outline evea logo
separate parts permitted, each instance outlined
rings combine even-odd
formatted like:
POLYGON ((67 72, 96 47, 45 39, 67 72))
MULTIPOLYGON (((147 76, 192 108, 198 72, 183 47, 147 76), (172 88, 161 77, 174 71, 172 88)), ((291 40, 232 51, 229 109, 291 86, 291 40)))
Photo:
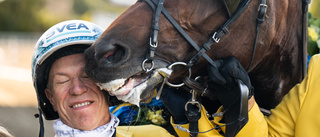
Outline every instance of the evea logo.
POLYGON ((66 30, 75 30, 84 29, 89 30, 89 29, 85 24, 81 23, 77 24, 78 23, 69 23, 71 24, 66 24, 60 27, 56 27, 52 32, 48 33, 48 36, 47 34, 46 39, 48 39, 57 33, 59 33, 57 34, 61 33, 66 30))

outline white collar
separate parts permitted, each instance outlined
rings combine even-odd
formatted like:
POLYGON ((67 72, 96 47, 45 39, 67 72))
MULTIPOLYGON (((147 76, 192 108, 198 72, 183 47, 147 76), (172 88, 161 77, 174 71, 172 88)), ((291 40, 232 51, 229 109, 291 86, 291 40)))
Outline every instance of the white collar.
POLYGON ((72 128, 63 123, 59 118, 53 125, 54 130, 57 137, 112 137, 115 131, 115 129, 118 125, 119 124, 119 120, 116 116, 111 113, 110 112, 111 119, 110 117, 110 122, 95 129, 88 131, 81 130, 72 128))

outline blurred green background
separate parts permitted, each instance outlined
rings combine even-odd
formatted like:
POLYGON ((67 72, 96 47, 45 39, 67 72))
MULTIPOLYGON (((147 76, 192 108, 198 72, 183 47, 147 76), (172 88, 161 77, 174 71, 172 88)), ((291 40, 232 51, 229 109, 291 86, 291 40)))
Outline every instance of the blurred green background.
POLYGON ((74 19, 80 19, 89 21, 96 22, 104 26, 97 17, 103 15, 107 18, 114 18, 126 9, 133 1, 118 0, 118 3, 116 0, 112 1, 108 0, 0 0, 0 31, 11 31, 34 32, 43 32, 53 25, 57 23, 65 20, 74 19))
MULTIPOLYGON (((136 0, 0 0, 0 126, 2 126, 9 130, 15 137, 38 137, 39 127, 38 119, 34 118, 34 114, 38 113, 36 94, 33 85, 31 75, 31 60, 34 47, 39 37, 50 27, 62 21, 74 19, 78 19, 93 22, 105 29, 106 29, 111 22, 132 4, 136 2, 136 0)), ((52 125, 54 121, 49 121, 45 120, 45 137, 53 137, 54 133, 52 125)))

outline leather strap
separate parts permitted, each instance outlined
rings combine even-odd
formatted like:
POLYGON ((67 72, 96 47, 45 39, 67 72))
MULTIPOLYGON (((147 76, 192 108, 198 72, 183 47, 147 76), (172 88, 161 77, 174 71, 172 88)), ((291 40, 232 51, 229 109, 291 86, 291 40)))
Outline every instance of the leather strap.
POLYGON ((310 2, 310 0, 302 0, 302 9, 303 15, 302 20, 303 20, 302 26, 303 32, 302 37, 303 45, 302 43, 302 48, 300 48, 301 53, 302 57, 302 78, 304 78, 307 74, 307 54, 308 38, 308 29, 307 31, 308 25, 308 6, 310 2))
MULTIPOLYGON (((163 15, 165 15, 165 16, 169 21, 178 31, 189 43, 190 44, 198 51, 200 50, 200 48, 192 39, 181 27, 176 21, 164 7, 162 10, 163 15)), ((216 67, 215 63, 212 60, 207 54, 203 54, 202 56, 213 66, 216 67)), ((154 11, 155 7, 151 1, 149 0, 145 0, 150 6, 154 11)), ((159 1, 157 0, 151 0, 154 1, 156 3, 159 1)), ((190 64, 189 67, 191 67, 190 64)))
POLYGON ((199 83, 193 79, 189 78, 190 77, 185 77, 183 80, 183 81, 186 85, 192 89, 196 90, 197 91, 203 91, 207 89, 205 88, 204 88, 202 84, 199 83))
POLYGON ((246 70, 249 71, 250 68, 252 64, 255 54, 256 47, 257 43, 258 36, 261 24, 264 22, 264 17, 266 13, 267 9, 267 7, 266 0, 262 0, 260 5, 259 6, 258 12, 258 16, 256 20, 257 24, 256 22, 256 33, 255 37, 254 44, 253 48, 250 62, 246 70))
POLYGON ((44 125, 43 121, 42 112, 40 108, 41 107, 38 108, 39 114, 35 114, 35 116, 34 114, 35 118, 39 118, 39 122, 40 128, 39 133, 39 137, 44 137, 44 125))
MULTIPOLYGON (((199 58, 205 54, 206 51, 210 50, 210 48, 214 43, 218 43, 223 35, 228 33, 229 31, 230 26, 239 18, 248 7, 251 1, 252 0, 247 0, 242 3, 241 3, 240 7, 238 7, 237 11, 233 14, 219 30, 215 32, 211 38, 204 44, 200 50, 198 50, 198 53, 192 57, 188 64, 188 66, 192 66, 195 62, 196 63, 199 58)), ((214 67, 216 67, 215 64, 214 67)))
POLYGON ((149 52, 148 51, 146 59, 149 61, 147 62, 149 62, 153 60, 155 52, 156 47, 157 49, 157 45, 158 39, 157 41, 158 35, 158 33, 160 29, 159 24, 159 20, 161 12, 161 11, 163 8, 163 6, 164 0, 159 0, 157 4, 157 8, 154 11, 152 23, 150 35, 150 39, 149 52))
POLYGON ((200 109, 197 107, 201 107, 202 106, 197 106, 190 103, 191 104, 188 104, 186 112, 186 116, 189 122, 189 126, 190 136, 193 137, 197 137, 199 130, 198 125, 198 121, 201 117, 201 111, 197 111, 200 109))

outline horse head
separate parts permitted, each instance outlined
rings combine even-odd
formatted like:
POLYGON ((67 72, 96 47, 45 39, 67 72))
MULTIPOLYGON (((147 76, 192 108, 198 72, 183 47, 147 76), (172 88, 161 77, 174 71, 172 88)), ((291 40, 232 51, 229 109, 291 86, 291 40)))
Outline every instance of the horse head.
MULTIPOLYGON (((166 76, 162 73, 170 74, 170 83, 181 83, 180 77, 189 73, 184 67, 175 67, 171 72, 165 73, 167 67, 176 62, 188 62, 197 52, 167 19, 163 14, 159 14, 159 26, 157 34, 157 46, 151 54, 150 49, 150 45, 152 37, 151 29, 153 23, 155 10, 147 2, 140 0, 131 6, 112 23, 99 38, 85 53, 88 62, 86 66, 86 71, 90 77, 94 79, 101 88, 116 96, 120 99, 136 104, 140 101, 145 101, 152 97, 154 89, 160 86, 166 76), (150 71, 146 71, 144 67, 150 68, 150 71), (147 58, 152 56, 152 62, 147 58), (147 59, 148 64, 142 64, 147 59)), ((273 107, 292 86, 301 80, 301 66, 299 66, 299 57, 302 57, 298 52, 301 41, 301 26, 290 22, 301 21, 300 13, 302 10, 295 8, 302 3, 286 0, 282 1, 274 0, 269 0, 264 23, 261 25, 254 58, 252 53, 255 40, 257 11, 261 1, 253 1, 248 4, 248 7, 232 26, 230 26, 225 35, 213 46, 206 53, 212 60, 230 56, 235 56, 245 68, 247 68, 256 91, 257 100, 261 99, 261 104, 268 108, 273 107), (271 98, 263 99, 266 94, 271 98), (252 64, 249 66, 251 58, 253 58, 252 64), (295 29, 288 29, 291 27, 295 29)), ((163 6, 171 15, 186 33, 197 44, 201 46, 230 18, 228 7, 220 0, 168 0, 164 2, 163 6)), ((209 63, 206 59, 200 58, 191 68, 191 77, 206 74, 206 68, 209 63)), ((158 1, 152 3, 156 6, 158 1)))

